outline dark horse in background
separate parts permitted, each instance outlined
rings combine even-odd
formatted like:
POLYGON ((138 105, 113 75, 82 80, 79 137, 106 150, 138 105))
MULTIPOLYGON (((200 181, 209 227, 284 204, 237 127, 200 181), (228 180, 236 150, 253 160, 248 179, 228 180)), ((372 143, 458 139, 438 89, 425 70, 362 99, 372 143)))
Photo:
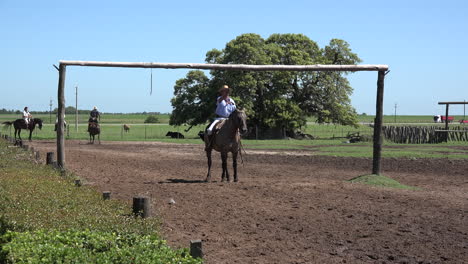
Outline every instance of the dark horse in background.
POLYGON ((15 133, 14 135, 16 140, 18 134, 18 137, 21 141, 21 129, 28 129, 30 132, 29 137, 29 141, 33 140, 32 139, 32 133, 37 125, 41 130, 42 128, 43 122, 42 120, 38 118, 34 118, 33 120, 32 118, 27 126, 26 123, 24 119, 18 119, 12 122, 5 122, 1 123, 4 124, 6 128, 7 127, 13 125, 15 129, 15 133))
POLYGON ((101 141, 100 143, 100 125, 96 122, 89 122, 88 127, 88 131, 90 136, 90 140, 89 142, 90 144, 94 144, 95 139, 95 135, 99 136, 98 137, 98 141, 100 145, 101 141))

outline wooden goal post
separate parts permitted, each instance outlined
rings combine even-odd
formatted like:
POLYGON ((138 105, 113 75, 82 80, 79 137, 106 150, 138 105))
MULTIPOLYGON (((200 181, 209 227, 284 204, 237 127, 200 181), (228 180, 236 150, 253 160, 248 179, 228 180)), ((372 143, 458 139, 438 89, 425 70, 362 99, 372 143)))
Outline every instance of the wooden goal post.
POLYGON ((357 71, 378 71, 377 85, 376 106, 376 115, 374 123, 373 163, 372 168, 372 174, 381 174, 381 168, 382 133, 383 113, 384 80, 389 68, 388 65, 257 65, 235 64, 211 64, 189 63, 166 63, 144 62, 117 62, 95 61, 60 61, 59 67, 55 67, 59 70, 58 93, 58 116, 57 141, 57 163, 60 168, 65 169, 66 164, 65 159, 64 122, 65 106, 65 98, 64 93, 66 70, 66 66, 83 66, 106 67, 139 68, 187 69, 215 70, 272 71, 348 71, 352 72, 357 71))

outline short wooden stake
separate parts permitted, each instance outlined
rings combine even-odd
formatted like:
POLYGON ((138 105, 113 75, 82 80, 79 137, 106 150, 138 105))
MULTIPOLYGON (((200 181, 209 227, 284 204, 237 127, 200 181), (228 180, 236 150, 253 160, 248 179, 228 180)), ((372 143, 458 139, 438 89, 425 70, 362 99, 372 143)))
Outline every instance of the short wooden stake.
POLYGON ((35 158, 38 162, 40 159, 40 153, 41 152, 37 151, 35 153, 35 158))
POLYGON ((133 200, 133 214, 137 217, 139 216, 143 218, 151 217, 150 199, 147 197, 134 197, 133 200))
POLYGON ((102 193, 103 199, 104 200, 109 200, 111 197, 111 192, 109 191, 105 191, 102 193))
POLYGON ((47 152, 46 163, 48 165, 53 165, 54 157, 54 153, 52 152, 47 152))
POLYGON ((29 146, 27 145, 22 145, 23 149, 27 151, 29 150, 29 146))
POLYGON ((194 258, 203 258, 202 245, 202 241, 200 240, 191 240, 190 243, 190 255, 194 258))
POLYGON ((73 182, 76 184, 74 185, 78 187, 82 186, 81 180, 77 179, 73 182))

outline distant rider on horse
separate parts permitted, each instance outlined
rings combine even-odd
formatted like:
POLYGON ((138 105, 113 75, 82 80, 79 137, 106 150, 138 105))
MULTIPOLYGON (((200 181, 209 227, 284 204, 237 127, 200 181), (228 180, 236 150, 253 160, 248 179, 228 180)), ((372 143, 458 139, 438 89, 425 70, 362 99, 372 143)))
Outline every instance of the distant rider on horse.
POLYGON ((90 117, 88 123, 88 133, 89 131, 89 127, 94 124, 95 125, 99 124, 98 123, 98 119, 100 122, 100 113, 97 108, 98 107, 94 106, 92 111, 90 113, 90 117))
POLYGON ((224 86, 218 90, 220 91, 218 91, 220 95, 217 99, 216 104, 217 105, 215 113, 216 113, 216 117, 214 120, 207 129, 207 135, 210 136, 209 144, 205 147, 208 148, 211 146, 213 131, 217 123, 218 123, 224 120, 228 119, 232 112, 236 111, 236 105, 233 99, 229 97, 230 91, 228 85, 222 85, 224 86))
POLYGON ((32 115, 29 113, 28 108, 29 107, 25 107, 23 112, 22 117, 24 120, 27 128, 29 126, 30 118, 32 118, 32 115))

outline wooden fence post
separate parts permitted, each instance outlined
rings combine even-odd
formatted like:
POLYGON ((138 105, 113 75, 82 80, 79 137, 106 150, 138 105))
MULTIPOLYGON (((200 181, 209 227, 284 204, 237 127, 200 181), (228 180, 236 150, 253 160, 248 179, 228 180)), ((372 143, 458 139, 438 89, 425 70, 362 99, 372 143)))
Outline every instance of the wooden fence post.
POLYGON ((151 217, 150 199, 147 197, 142 197, 138 196, 133 198, 133 214, 138 217, 139 216, 143 218, 151 217))
POLYGON ((102 193, 103 199, 104 200, 109 200, 111 197, 111 192, 109 191, 105 191, 102 193))
POLYGON ((76 179, 74 180, 75 186, 79 187, 82 186, 82 183, 80 179, 76 179))
POLYGON ((46 165, 53 165, 54 159, 54 153, 52 152, 47 152, 46 161, 46 165))
POLYGON ((200 240, 191 240, 190 243, 190 255, 194 258, 203 258, 202 245, 202 241, 200 240))

